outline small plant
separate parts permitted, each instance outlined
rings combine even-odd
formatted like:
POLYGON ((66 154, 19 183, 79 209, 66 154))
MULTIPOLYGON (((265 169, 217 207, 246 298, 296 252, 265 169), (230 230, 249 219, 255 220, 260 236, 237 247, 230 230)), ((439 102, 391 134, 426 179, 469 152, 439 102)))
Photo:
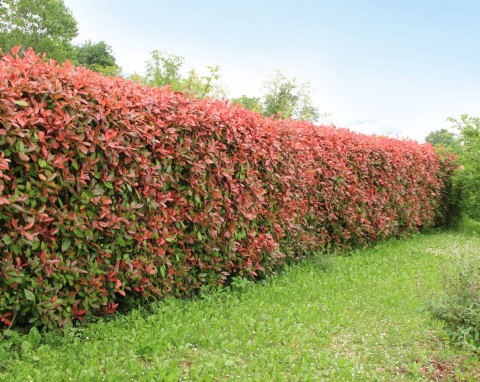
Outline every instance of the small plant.
POLYGON ((198 293, 199 297, 203 300, 212 300, 222 292, 222 288, 220 286, 212 284, 204 284, 199 288, 198 293))
POLYGON ((319 252, 318 251, 311 259, 311 263, 314 267, 318 269, 318 270, 325 271, 329 270, 333 265, 332 255, 319 252))
POLYGON ((447 332, 453 344, 460 347, 464 347, 476 351, 480 351, 480 259, 472 256, 466 256, 453 266, 453 272, 446 272, 444 286, 444 294, 432 302, 429 308, 434 317, 439 320, 445 322, 447 332))
POLYGON ((232 280, 230 287, 233 291, 236 291, 240 293, 244 292, 254 284, 253 281, 243 277, 234 277, 232 280))

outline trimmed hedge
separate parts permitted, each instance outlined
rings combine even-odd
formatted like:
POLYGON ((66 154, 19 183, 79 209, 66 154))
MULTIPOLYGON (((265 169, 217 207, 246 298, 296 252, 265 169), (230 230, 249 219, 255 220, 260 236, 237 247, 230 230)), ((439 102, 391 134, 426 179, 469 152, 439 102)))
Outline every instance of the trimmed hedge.
POLYGON ((366 243, 433 225, 441 216, 442 193, 451 168, 448 162, 442 162, 429 145, 380 137, 362 135, 332 127, 320 127, 307 123, 268 119, 248 110, 220 101, 192 99, 181 93, 145 87, 120 78, 108 78, 81 68, 45 62, 31 50, 22 56, 15 52, 0 59, 0 322, 8 326, 15 315, 15 322, 56 327, 83 317, 86 312, 113 313, 126 295, 147 299, 186 295, 206 283, 225 283, 234 275, 256 278, 313 251, 366 243))

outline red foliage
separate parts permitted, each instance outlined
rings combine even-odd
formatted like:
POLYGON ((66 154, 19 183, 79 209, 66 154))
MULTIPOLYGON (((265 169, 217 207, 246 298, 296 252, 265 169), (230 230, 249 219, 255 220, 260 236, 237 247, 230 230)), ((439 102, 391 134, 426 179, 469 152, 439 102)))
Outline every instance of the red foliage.
POLYGON ((20 320, 51 326, 60 326, 91 311, 113 313, 125 295, 137 295, 144 298, 186 294, 206 283, 223 283, 233 275, 257 277, 292 259, 297 259, 313 251, 339 246, 358 245, 432 225, 439 216, 441 197, 451 166, 439 158, 430 146, 387 138, 361 135, 345 130, 299 122, 273 120, 225 102, 192 99, 183 94, 163 89, 151 89, 120 78, 108 78, 81 68, 45 62, 31 51, 20 57, 17 52, 0 59, 0 319, 5 325, 14 310, 20 320))

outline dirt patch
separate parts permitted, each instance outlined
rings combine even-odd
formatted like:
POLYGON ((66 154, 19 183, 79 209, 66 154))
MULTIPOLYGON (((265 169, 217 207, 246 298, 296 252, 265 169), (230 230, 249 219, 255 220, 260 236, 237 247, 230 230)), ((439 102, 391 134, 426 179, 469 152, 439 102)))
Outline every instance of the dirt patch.
POLYGON ((456 378, 455 369, 456 364, 449 363, 432 358, 421 370, 422 374, 426 377, 433 381, 453 381, 455 382, 460 381, 456 378))

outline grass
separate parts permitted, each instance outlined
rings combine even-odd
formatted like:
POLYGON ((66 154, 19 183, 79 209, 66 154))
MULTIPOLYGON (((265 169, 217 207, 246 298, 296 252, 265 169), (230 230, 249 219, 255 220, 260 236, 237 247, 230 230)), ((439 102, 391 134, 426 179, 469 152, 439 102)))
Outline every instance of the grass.
POLYGON ((10 331, 0 343, 0 381, 284 381, 455 381, 480 381, 480 358, 450 346, 441 324, 433 320, 425 308, 433 295, 441 288, 441 273, 456 254, 469 251, 480 255, 480 236, 473 231, 469 233, 451 232, 435 232, 403 240, 392 240, 369 249, 331 258, 329 267, 325 268, 325 261, 313 259, 289 268, 283 273, 256 284, 238 279, 229 292, 203 291, 204 299, 180 300, 169 299, 152 305, 150 309, 137 309, 125 315, 68 329, 63 336, 51 333, 40 336, 33 330, 29 335, 10 331))

